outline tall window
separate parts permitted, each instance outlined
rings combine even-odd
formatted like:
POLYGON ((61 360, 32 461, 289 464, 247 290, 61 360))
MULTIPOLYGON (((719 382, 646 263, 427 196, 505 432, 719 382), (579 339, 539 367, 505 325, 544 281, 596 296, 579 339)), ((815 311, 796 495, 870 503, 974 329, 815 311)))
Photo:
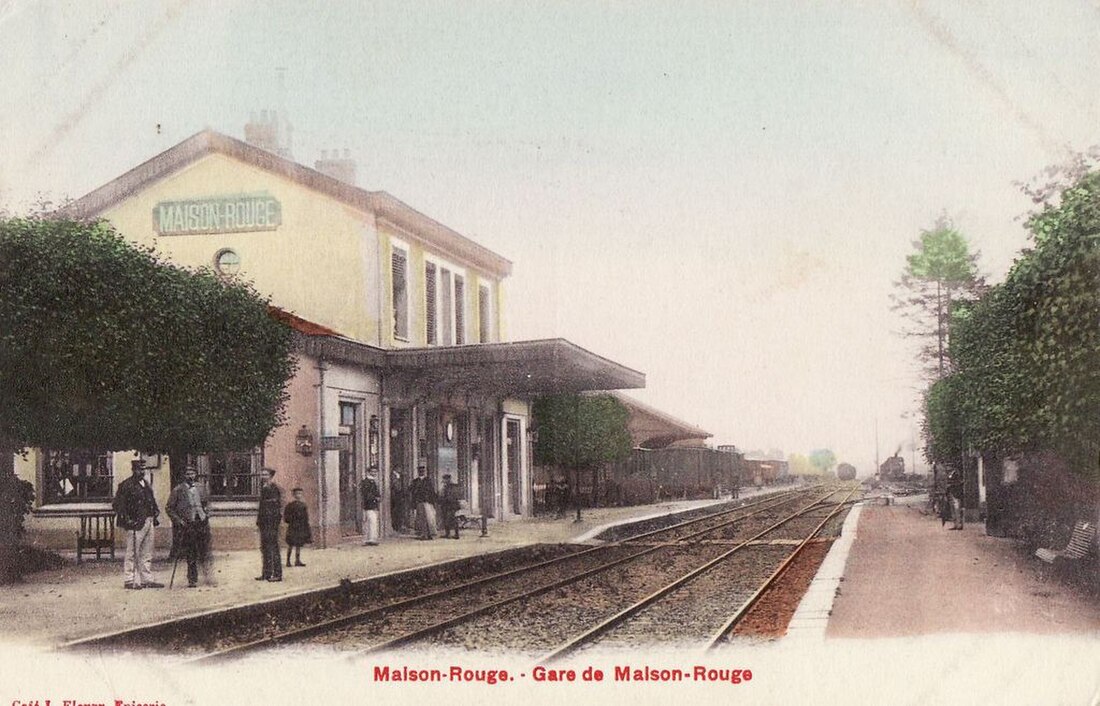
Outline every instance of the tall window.
POLYGON ((455 274, 454 279, 454 305, 455 345, 461 345, 466 342, 465 329, 465 285, 463 276, 459 274, 455 274))
POLYGON ((479 285, 478 300, 479 324, 479 341, 483 343, 491 342, 493 330, 492 321, 492 314, 491 291, 490 287, 485 285, 479 285))
POLYGON ((409 330, 408 258, 407 250, 394 246, 391 257, 391 273, 392 285, 391 298, 393 310, 393 334, 396 339, 408 340, 409 330))
POLYGON ((262 480, 263 456, 262 447, 251 451, 210 453, 197 456, 193 458, 201 480, 206 483, 211 499, 216 500, 249 500, 258 499, 262 480))
POLYGON ((113 487, 113 466, 111 453, 86 450, 59 450, 41 449, 45 482, 43 488, 43 504, 91 502, 111 500, 113 487))
POLYGON ((447 346, 466 343, 465 327, 465 306, 464 271, 445 262, 425 260, 425 298, 426 340, 428 345, 443 345, 447 346))
POLYGON ((438 345, 437 316, 437 296, 436 265, 429 261, 425 261, 425 306, 426 340, 428 345, 438 345))

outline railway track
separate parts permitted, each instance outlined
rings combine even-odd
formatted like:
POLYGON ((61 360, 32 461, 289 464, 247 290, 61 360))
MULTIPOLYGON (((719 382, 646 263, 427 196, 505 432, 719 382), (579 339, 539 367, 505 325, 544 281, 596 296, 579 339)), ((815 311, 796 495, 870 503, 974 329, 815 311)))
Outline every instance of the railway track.
POLYGON ((391 643, 410 631, 409 626, 424 625, 426 620, 438 630, 441 622, 458 623, 471 617, 471 605, 483 613, 528 595, 536 595, 660 550, 671 544, 737 523, 788 504, 817 488, 810 488, 773 495, 759 501, 647 531, 635 537, 585 549, 548 547, 550 557, 509 568, 503 559, 501 569, 471 580, 442 575, 415 582, 415 596, 402 595, 392 588, 379 597, 361 589, 360 582, 342 582, 340 587, 313 592, 318 597, 300 596, 272 601, 270 606, 246 606, 187 619, 181 619, 70 643, 62 649, 155 647, 198 662, 238 656, 286 644, 295 644, 357 625, 376 626, 379 635, 389 635, 391 643), (296 616, 288 608, 312 599, 296 616), (453 620, 439 621, 439 615, 451 615, 453 620), (371 604, 365 607, 353 605, 357 602, 371 604))
POLYGON ((384 652, 428 639, 449 629, 475 621, 482 616, 497 615, 511 606, 584 581, 606 581, 607 574, 617 570, 629 581, 629 564, 653 555, 666 554, 673 571, 684 565, 698 564, 700 559, 691 554, 702 554, 703 560, 719 552, 720 548, 699 546, 692 553, 676 548, 676 543, 712 532, 716 529, 796 501, 809 490, 774 498, 647 532, 617 543, 584 551, 569 559, 588 559, 585 565, 566 566, 565 562, 554 561, 470 583, 436 601, 424 601, 366 611, 302 632, 251 645, 245 645, 202 658, 215 659, 283 644, 359 646, 359 654, 384 652))
POLYGON ((675 635, 680 643, 715 645, 723 642, 761 596, 782 574, 799 553, 846 504, 857 488, 853 488, 841 499, 824 508, 818 506, 825 498, 790 514, 699 567, 681 576, 601 622, 550 650, 539 660, 545 664, 584 650, 595 648, 635 647, 654 635, 675 635), (761 542, 789 540, 781 530, 797 521, 813 525, 793 550, 788 543, 773 544, 761 542), (730 605, 737 608, 730 614, 730 605))
MULTIPOLYGON (((345 646, 357 644, 368 645, 360 654, 372 654, 418 643, 426 646, 475 650, 505 650, 509 653, 540 654, 592 625, 597 624, 664 586, 731 552, 728 543, 718 544, 703 541, 690 543, 679 542, 655 546, 638 562, 625 562, 582 578, 571 577, 539 591, 517 596, 487 610, 478 610, 414 630, 410 630, 400 637, 372 643, 369 628, 355 628, 343 634, 328 635, 323 642, 345 646)), ((808 504, 802 501, 799 507, 785 512, 783 521, 768 523, 774 525, 805 512, 816 512, 817 504, 834 493, 828 492, 808 504)), ((643 634, 635 644, 652 642, 656 632, 643 634)), ((704 537, 716 528, 710 527, 696 531, 694 538, 704 537)), ((679 627, 675 625, 668 634, 677 634, 679 627)), ((790 551, 790 546, 779 550, 784 554, 790 551)))

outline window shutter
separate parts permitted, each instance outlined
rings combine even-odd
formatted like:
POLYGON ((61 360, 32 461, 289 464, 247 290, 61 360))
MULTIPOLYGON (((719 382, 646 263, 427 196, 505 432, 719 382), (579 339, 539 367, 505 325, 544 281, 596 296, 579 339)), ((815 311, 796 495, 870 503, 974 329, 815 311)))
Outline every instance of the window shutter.
POLYGON ((408 299, 407 276, 407 257, 405 252, 396 248, 392 251, 391 262, 392 288, 391 297, 394 319, 393 332, 395 337, 408 339, 408 299))
POLYGON ((452 273, 446 268, 440 268, 439 282, 441 289, 439 295, 441 300, 440 313, 441 333, 440 337, 442 345, 453 345, 454 321, 453 282, 452 273))
POLYGON ((480 340, 483 344, 491 341, 491 321, 490 298, 490 289, 486 286, 479 286, 479 295, 478 299, 479 311, 479 328, 480 340))
POLYGON ((436 268, 433 262, 425 262, 425 300, 426 310, 425 314, 426 328, 426 336, 427 344, 432 345, 437 345, 437 315, 436 292, 436 268))
POLYGON ((465 307, 464 278, 456 274, 454 286, 455 334, 455 345, 461 345, 465 343, 465 307))

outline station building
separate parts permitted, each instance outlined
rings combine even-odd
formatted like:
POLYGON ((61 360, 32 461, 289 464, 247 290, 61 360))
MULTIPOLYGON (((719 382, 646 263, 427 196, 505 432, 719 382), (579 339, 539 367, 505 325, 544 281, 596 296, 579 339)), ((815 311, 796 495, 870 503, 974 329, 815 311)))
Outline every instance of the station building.
MULTIPOLYGON (((195 463, 212 496, 212 525, 215 547, 252 546, 262 467, 274 467, 283 491, 303 487, 317 544, 325 546, 362 536, 358 485, 369 465, 379 467, 384 532, 398 531, 406 520, 404 496, 418 466, 425 466, 435 487, 447 472, 461 485, 469 511, 498 521, 529 515, 532 509, 530 400, 543 393, 643 388, 645 375, 561 339, 505 342, 503 332, 504 284, 513 267, 508 260, 384 192, 355 187, 353 167, 337 154, 309 169, 274 151, 206 129, 65 207, 63 216, 105 219, 137 246, 152 246, 169 261, 188 267, 206 267, 250 283, 273 302, 272 314, 293 329, 299 368, 289 383, 285 424, 275 429, 261 447, 226 453, 199 453, 185 460, 144 453, 156 496, 161 505, 187 463, 195 463)), ((71 549, 80 517, 108 514, 115 487, 127 476, 135 453, 92 449, 36 449, 15 459, 16 473, 36 485, 35 507, 26 527, 33 543, 71 549)))

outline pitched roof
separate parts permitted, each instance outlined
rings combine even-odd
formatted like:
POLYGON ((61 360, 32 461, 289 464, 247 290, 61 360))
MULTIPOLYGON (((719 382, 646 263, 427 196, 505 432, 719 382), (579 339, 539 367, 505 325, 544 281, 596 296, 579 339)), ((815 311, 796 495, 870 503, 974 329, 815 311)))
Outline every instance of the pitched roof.
POLYGON ((711 433, 677 418, 618 391, 609 392, 625 405, 631 413, 631 420, 629 425, 635 444, 647 448, 661 448, 678 441, 697 440, 704 440, 713 436, 711 433))
POLYGON ((281 176, 364 212, 369 212, 401 229, 403 233, 458 260, 471 263, 498 277, 508 276, 513 268, 510 261, 418 211, 385 191, 367 191, 242 141, 206 128, 59 210, 60 215, 78 219, 99 217, 110 208, 137 192, 210 154, 222 154, 271 173, 281 176))
POLYGON ((343 337, 341 334, 332 329, 305 319, 292 313, 272 305, 268 305, 268 315, 286 325, 295 331, 302 334, 312 336, 326 336, 343 337))

